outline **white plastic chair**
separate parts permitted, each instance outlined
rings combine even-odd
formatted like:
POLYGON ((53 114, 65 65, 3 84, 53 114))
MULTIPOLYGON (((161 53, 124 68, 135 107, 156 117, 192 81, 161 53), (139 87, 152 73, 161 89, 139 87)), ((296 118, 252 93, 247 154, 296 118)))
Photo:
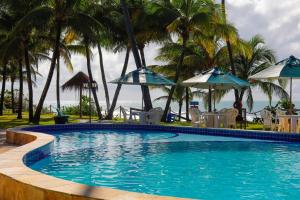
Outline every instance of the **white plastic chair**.
POLYGON ((298 117, 297 125, 296 129, 296 133, 300 133, 300 117, 298 117))
POLYGON ((238 115, 238 110, 234 108, 230 108, 232 109, 226 109, 225 114, 225 128, 236 128, 236 118, 238 115))
POLYGON ((120 109, 122 113, 123 117, 123 121, 126 123, 137 123, 135 121, 127 117, 129 116, 127 113, 126 109, 124 107, 120 106, 120 109))
POLYGON ((265 109, 261 111, 260 114, 263 120, 263 130, 270 129, 272 131, 274 130, 276 126, 275 127, 275 123, 274 125, 272 121, 273 117, 272 112, 268 110, 265 109))
POLYGON ((223 127, 227 127, 226 114, 227 108, 224 108, 220 110, 219 113, 222 114, 219 119, 220 123, 221 125, 222 123, 223 127))
POLYGON ((280 132, 289 132, 290 129, 289 125, 290 127, 289 123, 289 119, 285 117, 281 117, 279 116, 286 115, 286 112, 282 110, 278 109, 276 111, 276 130, 280 132))
POLYGON ((156 108, 154 108, 147 112, 146 117, 146 123, 150 125, 156 125, 160 123, 163 113, 163 112, 162 108, 158 107, 156 108))
POLYGON ((189 112, 191 116, 191 119, 192 127, 198 127, 196 128, 202 127, 205 123, 204 119, 201 114, 200 110, 197 108, 189 108, 189 112))

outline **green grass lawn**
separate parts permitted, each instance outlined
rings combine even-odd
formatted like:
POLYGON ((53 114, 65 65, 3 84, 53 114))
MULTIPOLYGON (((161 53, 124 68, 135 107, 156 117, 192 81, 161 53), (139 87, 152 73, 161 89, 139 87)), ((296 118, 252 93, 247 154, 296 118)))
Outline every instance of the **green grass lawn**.
MULTIPOLYGON (((28 113, 23 113, 23 119, 17 119, 17 115, 7 112, 5 112, 3 116, 0 116, 0 129, 4 129, 25 125, 30 125, 28 122, 28 113)), ((40 125, 47 125, 54 124, 54 114, 45 114, 41 115, 40 125)), ((172 126, 191 126, 191 122, 186 122, 182 121, 184 122, 163 123, 161 123, 161 125, 172 126)), ((248 123, 247 128, 247 130, 262 130, 262 124, 260 124, 248 123)), ((70 115, 69 122, 70 123, 76 123, 80 122, 79 117, 78 115, 70 115)), ((82 120, 87 120, 90 118, 87 116, 83 116, 82 120)), ((121 122, 124 120, 120 119, 115 119, 115 122, 121 122)), ((93 117, 92 120, 97 120, 97 117, 93 117)))
MULTIPOLYGON (((26 125, 30 125, 28 121, 28 113, 23 113, 23 119, 17 119, 17 114, 13 114, 9 112, 5 112, 3 116, 0 116, 0 129, 5 129, 19 126, 26 125)), ((55 114, 42 114, 41 116, 40 125, 47 125, 54 124, 54 118, 55 114)), ((70 115, 69 122, 71 123, 75 123, 80 122, 79 120, 79 116, 75 115, 70 115)), ((83 119, 84 119, 86 120, 90 118, 87 116, 83 116, 82 120, 83 119)), ((96 116, 91 119, 96 120, 97 120, 96 116)))

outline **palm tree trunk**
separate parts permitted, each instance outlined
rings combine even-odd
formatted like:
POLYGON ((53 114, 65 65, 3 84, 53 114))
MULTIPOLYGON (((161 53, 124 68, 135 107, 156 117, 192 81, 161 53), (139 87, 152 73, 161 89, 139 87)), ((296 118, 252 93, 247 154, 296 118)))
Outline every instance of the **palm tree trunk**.
POLYGON ((180 99, 179 104, 179 114, 178 112, 179 117, 179 121, 181 121, 181 117, 182 109, 183 99, 180 99))
POLYGON ((56 34, 54 50, 52 58, 48 76, 46 82, 45 86, 43 90, 38 104, 36 110, 34 117, 34 121, 35 123, 39 123, 40 119, 40 117, 44 102, 48 92, 51 82, 54 72, 58 55, 60 42, 61 30, 62 29, 60 20, 59 22, 58 20, 57 25, 56 34))
POLYGON ((19 97, 18 102, 19 100, 18 105, 18 112, 17 119, 22 119, 22 115, 23 103, 23 70, 22 61, 20 58, 19 63, 19 97))
POLYGON ((107 109, 107 113, 109 111, 110 107, 109 93, 108 90, 106 79, 104 67, 103 60, 103 56, 100 44, 99 43, 97 44, 99 56, 100 66, 102 81, 104 89, 106 102, 107 109))
POLYGON ((14 92, 14 84, 15 80, 11 78, 11 101, 12 113, 15 113, 15 107, 14 92))
POLYGON ((56 89, 57 105, 57 109, 61 110, 60 109, 60 52, 58 52, 57 62, 56 75, 56 89))
MULTIPOLYGON (((176 72, 174 81, 177 85, 177 83, 179 79, 182 66, 186 48, 187 38, 188 38, 187 35, 182 37, 183 39, 182 49, 179 61, 176 68, 176 72)), ((171 102, 176 86, 172 86, 168 97, 164 111, 162 118, 162 122, 163 120, 165 123, 167 116, 168 112, 171 102)))
POLYGON ((7 69, 7 65, 5 63, 2 70, 2 88, 1 92, 0 107, 0 116, 2 116, 3 115, 4 103, 5 90, 6 82, 7 69))
POLYGON ((141 57, 141 59, 143 67, 146 67, 146 63, 144 51, 144 45, 139 45, 139 49, 141 57))
POLYGON ((90 59, 90 54, 88 42, 86 42, 85 45, 86 53, 87 67, 89 78, 89 86, 92 92, 96 107, 97 111, 97 112, 99 119, 102 119, 102 116, 100 106, 98 100, 97 94, 96 92, 96 88, 92 87, 92 84, 94 80, 93 79, 91 68, 90 59))
POLYGON ((208 112, 212 112, 212 90, 213 89, 209 88, 208 97, 208 112))
POLYGON ((186 96, 185 100, 186 98, 186 120, 189 121, 190 121, 189 118, 189 89, 187 86, 185 89, 186 96))
MULTIPOLYGON (((115 109, 117 102, 118 98, 122 85, 123 84, 118 84, 115 92, 111 106, 108 113, 107 119, 111 120, 113 117, 113 113, 115 109)), ((121 77, 125 75, 128 65, 129 58, 130 52, 130 48, 128 47, 126 51, 125 59, 122 71, 121 73, 121 77)))
POLYGON ((31 68, 29 59, 29 55, 28 42, 26 41, 24 41, 24 55, 26 71, 27 79, 28 90, 29 102, 29 122, 32 122, 33 120, 33 90, 32 85, 31 72, 31 68))
MULTIPOLYGON (((142 65, 138 50, 136 41, 132 27, 128 11, 125 0, 121 0, 121 5, 124 15, 126 29, 132 48, 132 50, 137 68, 142 68, 142 65)), ((143 97, 145 105, 145 110, 147 111, 151 109, 152 107, 151 99, 150 94, 148 87, 145 86, 141 86, 143 97)))
MULTIPOLYGON (((236 75, 236 72, 234 64, 233 53, 231 44, 228 38, 226 38, 226 42, 228 53, 229 58, 231 67, 231 71, 233 75, 236 75)), ((225 24, 227 20, 225 19, 227 18, 226 15, 226 4, 225 0, 222 0, 222 9, 223 17, 225 21, 225 24)), ((237 102, 239 98, 239 93, 237 89, 234 89, 235 99, 237 102)))
POLYGON ((83 86, 80 86, 79 95, 80 100, 79 105, 80 119, 82 118, 82 94, 83 86))

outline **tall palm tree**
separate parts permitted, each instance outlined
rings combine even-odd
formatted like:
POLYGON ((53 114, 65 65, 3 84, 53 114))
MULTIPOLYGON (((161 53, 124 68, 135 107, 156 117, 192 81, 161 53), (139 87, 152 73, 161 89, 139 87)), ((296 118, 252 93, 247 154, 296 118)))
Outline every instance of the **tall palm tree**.
POLYGON ((43 18, 37 17, 38 20, 35 19, 28 22, 25 20, 21 20, 26 16, 31 13, 32 10, 38 7, 42 4, 42 1, 36 0, 30 1, 14 0, 16 1, 7 0, 3 0, 7 7, 6 11, 7 11, 6 16, 10 16, 11 23, 10 32, 8 36, 10 43, 14 42, 18 42, 22 52, 21 54, 24 58, 27 77, 27 81, 29 98, 29 121, 32 122, 33 120, 33 93, 31 71, 30 55, 30 51, 33 33, 33 23, 37 26, 42 25, 43 18))
MULTIPOLYGON (((137 68, 141 68, 143 67, 142 63, 138 49, 136 40, 132 26, 131 19, 130 21, 130 16, 128 10, 125 0, 122 0, 120 1, 122 10, 124 15, 124 19, 126 30, 131 46, 132 51, 137 68)), ((141 86, 142 90, 142 92, 146 110, 150 110, 152 108, 152 104, 150 95, 149 88, 146 86, 141 86)))
POLYGON ((262 92, 268 96, 269 102, 271 102, 273 95, 278 96, 283 99, 288 99, 289 94, 284 90, 285 84, 281 80, 278 85, 270 81, 257 81, 253 82, 249 78, 251 76, 266 68, 275 63, 276 59, 273 51, 266 46, 264 40, 261 36, 257 35, 245 42, 249 47, 251 51, 249 55, 237 54, 234 58, 236 68, 236 72, 239 77, 245 80, 251 81, 251 87, 243 89, 239 95, 239 101, 242 101, 244 96, 247 95, 247 104, 249 109, 252 110, 253 106, 253 91, 252 93, 253 88, 260 88, 262 92))
MULTIPOLYGON (((231 71, 233 75, 236 75, 236 69, 234 63, 233 52, 231 43, 230 38, 228 34, 225 34, 225 39, 227 46, 228 52, 228 56, 230 61, 231 71)), ((227 23, 226 8, 226 1, 224 0, 222 0, 221 5, 222 5, 222 9, 223 19, 225 24, 227 23)), ((234 91, 235 97, 235 101, 238 102, 239 102, 239 95, 238 90, 235 89, 234 91)))
POLYGON ((41 6, 33 10, 21 19, 18 24, 20 25, 19 30, 25 27, 27 23, 33 23, 38 18, 42 28, 49 27, 54 27, 50 30, 54 30, 55 37, 53 42, 52 51, 52 56, 48 76, 43 90, 39 101, 37 105, 36 110, 33 121, 37 124, 39 122, 41 113, 45 99, 47 95, 54 72, 57 63, 57 59, 59 55, 60 45, 61 38, 64 28, 73 26, 81 20, 87 22, 94 21, 90 16, 82 12, 78 12, 81 6, 85 5, 86 1, 82 0, 72 0, 74 1, 66 0, 56 0, 52 1, 50 0, 41 6))
POLYGON ((2 87, 1 92, 0 107, 0 116, 2 116, 3 115, 4 103, 5 88, 6 84, 7 76, 7 64, 5 63, 3 64, 2 65, 1 73, 2 77, 2 87))
POLYGON ((18 70, 19 80, 19 89, 18 104, 17 119, 22 119, 23 102, 23 66, 22 61, 20 58, 18 61, 18 68, 19 72, 18 70))
POLYGON ((103 56, 101 47, 100 43, 97 43, 97 47, 99 56, 100 67, 102 82, 104 89, 105 94, 106 106, 107 112, 109 111, 110 107, 109 91, 108 90, 106 78, 105 73, 103 60, 103 56))
MULTIPOLYGON (((190 38, 192 33, 195 34, 203 34, 203 30, 207 27, 210 18, 210 14, 207 7, 211 7, 213 3, 212 1, 202 0, 172 0, 168 1, 161 1, 157 4, 160 9, 165 9, 165 12, 170 13, 173 17, 173 21, 166 27, 169 32, 177 35, 181 44, 181 52, 176 69, 175 77, 173 82, 177 83, 181 74, 182 67, 184 59, 186 52, 186 48, 188 41, 190 38)), ((176 86, 173 86, 170 91, 169 96, 167 100, 162 120, 165 121, 173 95, 175 91, 176 86)))

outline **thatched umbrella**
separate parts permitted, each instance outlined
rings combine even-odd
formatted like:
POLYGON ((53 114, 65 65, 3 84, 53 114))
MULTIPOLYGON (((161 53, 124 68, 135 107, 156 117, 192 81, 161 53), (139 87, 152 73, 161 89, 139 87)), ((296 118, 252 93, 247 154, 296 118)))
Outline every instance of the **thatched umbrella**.
POLYGON ((62 89, 65 90, 73 90, 78 91, 79 89, 79 95, 80 101, 79 105, 80 111, 80 118, 82 118, 82 92, 84 88, 83 86, 85 83, 89 83, 89 78, 86 74, 82 72, 78 72, 78 73, 65 83, 62 85, 62 89))

